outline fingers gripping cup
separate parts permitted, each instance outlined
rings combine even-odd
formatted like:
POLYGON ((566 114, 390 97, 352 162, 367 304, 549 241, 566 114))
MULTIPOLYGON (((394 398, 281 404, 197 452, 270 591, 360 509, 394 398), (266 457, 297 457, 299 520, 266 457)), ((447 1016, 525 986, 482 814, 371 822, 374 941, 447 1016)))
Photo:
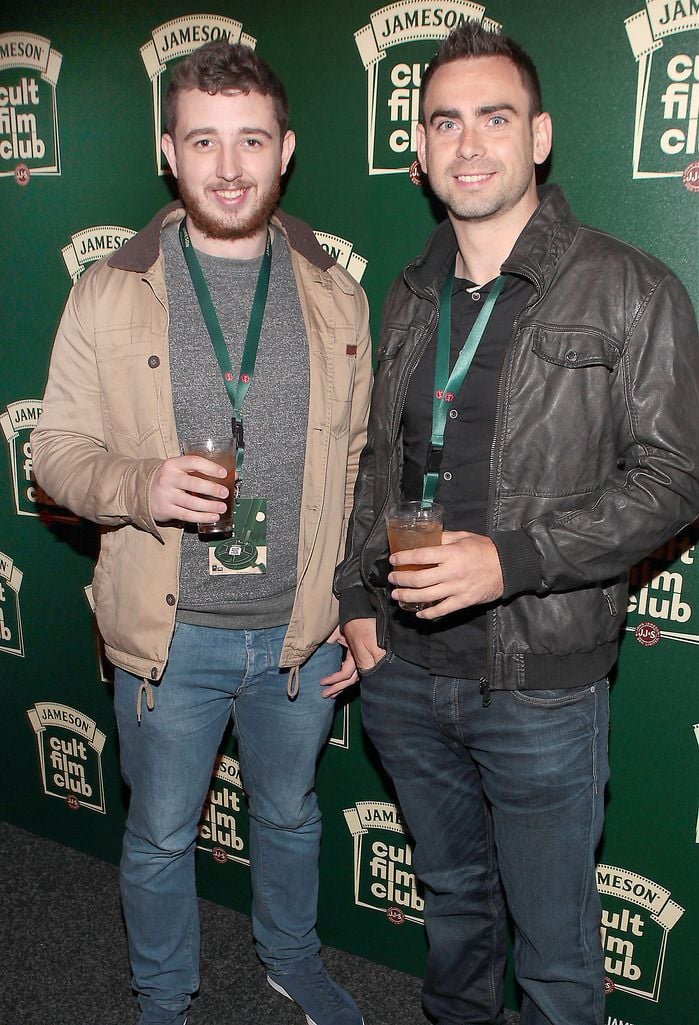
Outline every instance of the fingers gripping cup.
MULTIPOLYGON (((232 536, 233 530, 233 506, 236 476, 236 440, 230 436, 226 437, 209 436, 183 443, 184 454, 199 456, 226 468, 226 478, 215 477, 216 482, 228 488, 228 496, 224 499, 226 510, 215 523, 197 523, 199 539, 203 541, 223 540, 232 536)), ((199 471, 188 471, 192 475, 204 480, 209 478, 199 471)))
MULTIPOLYGON (((441 506, 436 504, 427 507, 418 502, 402 502, 391 508, 386 515, 388 539, 391 553, 441 545, 443 525, 443 511, 441 506)), ((432 601, 418 602, 409 602, 399 601, 399 607, 405 611, 416 612, 433 605, 432 601)), ((411 565, 399 566, 401 571, 420 570, 432 567, 428 565, 411 565)))

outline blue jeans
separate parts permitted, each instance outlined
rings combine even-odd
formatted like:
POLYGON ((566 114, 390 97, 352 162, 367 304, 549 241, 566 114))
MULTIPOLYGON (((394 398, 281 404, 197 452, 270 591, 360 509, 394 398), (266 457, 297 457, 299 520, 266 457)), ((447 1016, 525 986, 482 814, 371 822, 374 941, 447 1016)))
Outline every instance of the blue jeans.
POLYGON ((242 777, 249 801, 253 932, 259 956, 272 971, 286 970, 293 961, 317 955, 319 947, 316 924, 321 817, 314 789, 316 762, 330 732, 335 703, 322 699, 319 679, 339 669, 341 650, 337 645, 322 645, 301 668, 299 695, 291 702, 286 692, 288 673, 277 667, 286 627, 238 631, 177 624, 162 683, 154 689, 155 708, 144 711, 140 726, 135 716, 140 679, 118 669, 115 675, 115 704, 120 740, 122 773, 131 793, 121 864, 121 885, 134 987, 139 994, 143 1025, 181 1025, 199 980, 199 927, 194 868, 195 845, 202 806, 209 790, 215 757, 228 721, 232 719, 242 777))
POLYGON ((362 715, 367 731, 395 785, 406 824, 413 837, 416 872, 425 889, 425 921, 430 945, 422 1001, 439 1025, 501 1025, 503 1021, 503 978, 506 955, 505 900, 513 919, 515 972, 523 991, 521 1025, 602 1025, 604 1014, 604 977, 599 933, 601 910, 595 882, 595 851, 603 827, 604 787, 607 780, 608 688, 606 680, 570 690, 510 692, 492 691, 490 705, 484 708, 478 681, 432 676, 424 669, 391 655, 362 678, 362 715))

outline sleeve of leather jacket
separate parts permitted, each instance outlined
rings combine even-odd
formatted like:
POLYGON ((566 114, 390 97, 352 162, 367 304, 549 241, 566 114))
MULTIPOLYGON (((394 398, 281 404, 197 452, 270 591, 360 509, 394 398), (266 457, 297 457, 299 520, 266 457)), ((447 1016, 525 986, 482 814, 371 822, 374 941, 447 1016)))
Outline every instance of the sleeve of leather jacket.
POLYGON ((363 544, 374 521, 373 496, 374 465, 371 417, 370 418, 367 442, 361 454, 355 491, 353 508, 349 523, 345 554, 345 558, 336 571, 334 589, 339 600, 340 620, 341 628, 350 620, 361 618, 373 618, 376 614, 362 580, 360 568, 360 556, 363 544))
MULTIPOLYGON (((361 552, 375 521, 374 501, 376 492, 375 481, 375 444, 377 436, 381 442, 381 432, 377 435, 377 409, 382 404, 381 370, 380 364, 374 382, 370 409, 366 443, 361 453, 346 544, 345 555, 335 574, 334 589, 339 601, 341 627, 351 620, 361 618, 374 618, 376 614, 370 595, 363 581, 360 563, 361 552)), ((400 275, 389 292, 384 309, 388 307, 395 292, 402 287, 402 275, 400 275)))
POLYGON ((628 310, 629 322, 618 372, 610 383, 610 408, 616 432, 618 473, 604 482, 589 505, 540 516, 524 524, 521 531, 498 531, 492 536, 500 556, 505 582, 505 597, 525 591, 540 593, 572 589, 623 575, 628 569, 695 519, 699 513, 699 343, 696 320, 689 297, 678 279, 668 272, 634 310, 628 310))
POLYGON ((56 335, 40 420, 31 437, 34 472, 39 483, 56 502, 69 508, 79 515, 101 524, 114 526, 129 523, 160 536, 149 507, 150 484, 152 476, 164 460, 155 458, 141 459, 129 458, 107 450, 103 419, 104 414, 95 348, 94 313, 96 275, 88 271, 71 291, 56 335))

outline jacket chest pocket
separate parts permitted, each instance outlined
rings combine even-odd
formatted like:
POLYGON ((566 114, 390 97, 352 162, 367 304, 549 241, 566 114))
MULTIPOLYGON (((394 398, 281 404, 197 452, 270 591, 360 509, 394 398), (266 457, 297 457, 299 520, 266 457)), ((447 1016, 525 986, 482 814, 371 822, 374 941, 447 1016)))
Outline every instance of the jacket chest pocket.
MULTIPOLYGON (((159 430, 158 408, 162 377, 164 370, 162 358, 154 350, 152 338, 139 338, 133 328, 102 332, 95 351, 102 395, 102 412, 107 443, 112 439, 126 455, 136 451, 141 455, 149 454, 147 440, 159 430)), ((151 454, 161 454, 159 443, 151 454)))
POLYGON ((357 339, 354 327, 338 325, 334 330, 336 335, 333 374, 332 405, 332 416, 331 433, 336 437, 341 437, 349 431, 351 420, 351 410, 356 368, 357 339))
POLYGON ((601 334, 567 329, 558 331, 536 327, 530 348, 534 354, 548 363, 569 370, 581 370, 592 367, 602 367, 611 372, 615 369, 621 356, 621 351, 617 344, 601 334))
POLYGON ((504 491, 549 497, 595 493, 604 480, 617 473, 617 423, 623 415, 623 397, 616 372, 622 354, 619 346, 599 332, 536 326, 521 336, 516 347, 508 386, 504 433, 507 455, 501 462, 504 491))

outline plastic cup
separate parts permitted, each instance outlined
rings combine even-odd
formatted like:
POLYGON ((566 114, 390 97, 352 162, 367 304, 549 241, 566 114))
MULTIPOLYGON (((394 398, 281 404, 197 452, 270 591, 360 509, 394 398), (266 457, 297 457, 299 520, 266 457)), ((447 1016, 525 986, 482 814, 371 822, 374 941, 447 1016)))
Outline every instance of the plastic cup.
MULTIPOLYGON (((225 478, 215 477, 214 479, 228 489, 228 496, 224 499, 226 510, 215 523, 197 523, 199 539, 203 541, 223 540, 233 536, 233 503, 235 491, 236 471, 236 445, 234 437, 206 436, 193 440, 183 442, 183 454, 199 456, 225 468, 227 472, 225 478)), ((209 475, 190 470, 189 475, 209 480, 209 475)))
MULTIPOLYGON (((427 547, 439 546, 442 540, 443 520, 443 510, 440 505, 434 504, 428 507, 419 502, 402 502, 389 509, 386 515, 386 521, 389 545, 391 553, 427 547)), ((405 611, 416 612, 435 604, 431 601, 421 602, 409 602, 399 601, 399 607, 405 611)), ((410 565, 401 565, 400 571, 431 569, 430 565, 410 565)))

